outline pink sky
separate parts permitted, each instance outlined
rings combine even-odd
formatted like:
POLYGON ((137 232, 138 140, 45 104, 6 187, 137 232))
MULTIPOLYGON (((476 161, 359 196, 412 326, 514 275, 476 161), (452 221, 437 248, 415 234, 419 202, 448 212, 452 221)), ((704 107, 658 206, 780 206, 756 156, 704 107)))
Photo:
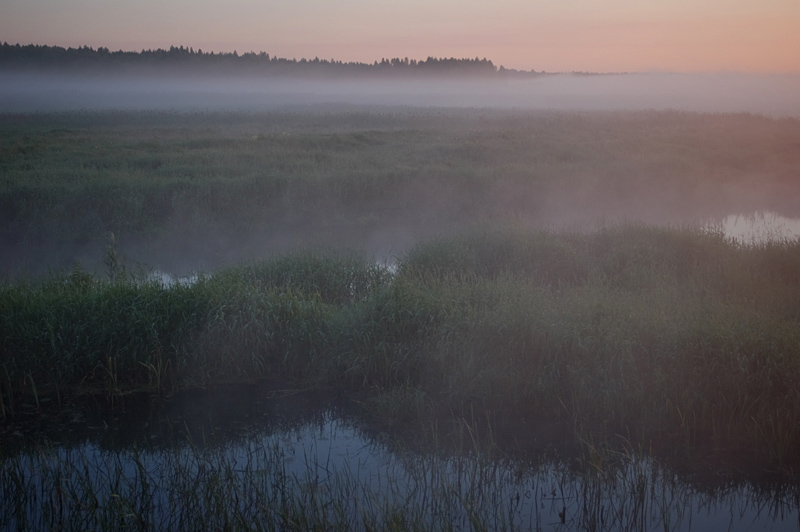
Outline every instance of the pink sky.
POLYGON ((557 71, 708 71, 800 72, 800 0, 603 0, 499 0, 493 3, 480 0, 133 0, 127 3, 107 0, 0 0, 0 40, 11 43, 99 47, 130 50, 184 45, 211 51, 263 51, 282 57, 316 57, 369 62, 386 57, 486 57, 509 68, 557 71))

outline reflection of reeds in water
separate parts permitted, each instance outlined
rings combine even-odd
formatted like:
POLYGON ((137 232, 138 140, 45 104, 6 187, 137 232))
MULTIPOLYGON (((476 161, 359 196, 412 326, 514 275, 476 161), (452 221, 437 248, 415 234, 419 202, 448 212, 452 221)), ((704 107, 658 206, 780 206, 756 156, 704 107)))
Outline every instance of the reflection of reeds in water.
POLYGON ((477 452, 448 457, 437 453, 392 455, 374 444, 368 444, 342 426, 325 429, 306 429, 288 438, 278 435, 234 445, 190 446, 159 451, 104 451, 89 445, 73 449, 49 448, 5 459, 0 466, 0 525, 5 529, 48 530, 441 530, 542 530, 560 526, 568 530, 745 530, 797 522, 798 492, 775 485, 769 491, 746 485, 708 489, 684 483, 649 460, 630 456, 608 460, 602 471, 574 471, 555 461, 532 468, 486 458, 477 452), (335 454, 336 445, 354 437, 353 454, 335 454))

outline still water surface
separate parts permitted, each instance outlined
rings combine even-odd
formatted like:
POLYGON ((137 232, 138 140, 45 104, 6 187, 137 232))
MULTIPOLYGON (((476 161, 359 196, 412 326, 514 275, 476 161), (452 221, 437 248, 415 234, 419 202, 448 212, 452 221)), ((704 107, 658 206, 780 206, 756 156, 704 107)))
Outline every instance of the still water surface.
POLYGON ((101 518, 122 503, 124 516, 137 516, 154 528, 219 527, 228 513, 248 522, 280 521, 299 506, 308 514, 357 529, 399 516, 427 527, 472 530, 479 521, 493 529, 515 528, 541 530, 797 530, 800 523, 798 486, 766 486, 746 481, 703 483, 650 458, 632 453, 577 468, 563 460, 505 456, 496 450, 487 453, 478 445, 457 450, 411 448, 396 437, 371 427, 342 406, 346 403, 326 394, 299 392, 264 393, 250 386, 185 394, 156 407, 150 401, 52 416, 48 422, 37 421, 35 427, 7 427, 3 435, 3 460, 0 487, 0 528, 58 528, 59 518, 82 523, 87 529, 107 526, 101 518))
POLYGON ((731 214, 721 219, 710 222, 707 227, 721 231, 728 238, 743 245, 756 245, 771 242, 777 242, 792 241, 800 238, 800 219, 788 217, 769 211, 759 211, 754 213, 744 214, 731 214))

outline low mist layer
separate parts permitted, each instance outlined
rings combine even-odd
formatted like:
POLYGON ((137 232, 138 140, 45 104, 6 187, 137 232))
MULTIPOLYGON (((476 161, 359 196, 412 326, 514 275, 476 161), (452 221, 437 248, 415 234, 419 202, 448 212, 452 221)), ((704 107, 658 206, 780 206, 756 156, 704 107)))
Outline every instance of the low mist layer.
POLYGON ((539 75, 530 79, 463 79, 459 80, 355 79, 300 80, 251 76, 116 76, 53 74, 7 71, 0 74, 0 112, 60 111, 69 110, 135 109, 197 111, 228 111, 233 110, 266 111, 321 104, 394 106, 481 107, 531 109, 614 110, 670 109, 704 112, 746 112, 777 116, 800 116, 800 75, 765 75, 726 73, 708 74, 647 74, 585 75, 575 74, 539 75))
POLYGON ((326 111, 287 113, 179 113, 119 112, 7 115, 1 126, 0 240, 5 276, 69 266, 76 260, 92 270, 100 269, 108 234, 113 232, 120 251, 132 260, 169 271, 193 271, 306 246, 324 246, 368 251, 384 258, 399 254, 415 242, 484 222, 511 222, 534 226, 595 226, 599 221, 632 220, 663 224, 681 224, 762 210, 795 217, 799 214, 800 121, 741 114, 714 115, 674 112, 584 112, 373 108, 347 112, 326 111))

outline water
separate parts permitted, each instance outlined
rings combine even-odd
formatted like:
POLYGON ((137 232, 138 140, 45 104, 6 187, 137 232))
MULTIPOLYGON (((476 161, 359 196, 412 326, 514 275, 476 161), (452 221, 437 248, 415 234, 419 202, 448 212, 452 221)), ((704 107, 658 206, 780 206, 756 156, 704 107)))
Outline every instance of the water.
MULTIPOLYGON (((793 241, 800 238, 800 218, 787 217, 771 211, 757 211, 746 214, 731 214, 721 218, 712 219, 702 224, 703 228, 710 231, 721 232, 724 237, 736 243, 749 246, 770 243, 793 241)), ((201 274, 180 275, 174 274, 158 269, 152 269, 145 277, 145 281, 156 281, 166 288, 178 286, 190 286, 198 282, 201 274)), ((385 257, 376 261, 379 266, 391 274, 397 274, 398 264, 397 258, 385 257)))
POLYGON ((167 288, 175 286, 192 286, 198 282, 200 275, 196 273, 181 276, 181 275, 172 274, 158 269, 154 269, 149 272, 145 278, 145 281, 150 282, 154 281, 160 283, 163 287, 167 288))
POLYGON ((122 405, 100 413, 70 414, 59 430, 39 425, 37 432, 26 426, 27 442, 5 446, 24 437, 19 429, 5 431, 0 486, 0 528, 58 529, 102 529, 118 523, 162 529, 221 529, 232 523, 289 523, 358 529, 398 520, 431 528, 474 529, 479 522, 491 529, 577 530, 796 530, 800 523, 798 486, 762 485, 745 481, 698 482, 646 456, 612 454, 582 467, 554 458, 503 457, 477 445, 456 450, 442 448, 412 451, 398 436, 380 432, 348 412, 347 403, 325 394, 285 390, 266 394, 253 386, 180 396, 157 407, 150 402, 122 405))
POLYGON ((721 231, 725 237, 743 245, 753 245, 791 241, 800 238, 800 219, 787 217, 770 211, 759 211, 748 214, 731 214, 721 219, 710 222, 705 226, 710 229, 721 231))

